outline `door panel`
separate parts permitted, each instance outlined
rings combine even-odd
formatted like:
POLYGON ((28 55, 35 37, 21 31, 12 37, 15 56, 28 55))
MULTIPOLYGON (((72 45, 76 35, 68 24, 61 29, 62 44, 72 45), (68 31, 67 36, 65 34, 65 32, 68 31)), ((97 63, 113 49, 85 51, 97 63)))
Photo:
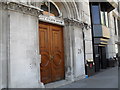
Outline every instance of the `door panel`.
POLYGON ((41 60, 41 65, 40 63, 41 70, 40 68, 41 74, 41 79, 43 83, 47 83, 59 80, 64 79, 64 54, 63 50, 64 52, 63 48, 64 50, 63 45, 63 30, 61 26, 54 25, 45 23, 40 22, 42 23, 38 24, 40 25, 39 28, 40 28, 39 31, 40 48, 41 60))
POLYGON ((40 24, 39 29, 39 38, 40 42, 39 40, 40 44, 40 52, 42 61, 41 59, 41 64, 40 67, 41 65, 40 72, 41 70, 41 75, 42 79, 41 77, 42 82, 46 83, 51 82, 51 73, 50 75, 51 71, 51 68, 50 70, 51 66, 49 54, 50 54, 49 38, 49 26, 42 24, 40 24))
POLYGON ((94 55, 95 67, 95 72, 101 71, 100 70, 100 61, 99 63, 100 59, 98 46, 94 46, 94 55))
POLYGON ((64 55, 63 48, 63 37, 62 32, 63 34, 62 29, 61 27, 51 26, 50 25, 51 33, 51 41, 52 39, 51 43, 51 47, 52 51, 51 49, 52 52, 51 53, 53 57, 52 64, 52 77, 53 81, 63 79, 64 77, 64 62, 63 53, 64 55))
POLYGON ((101 47, 101 65, 102 67, 100 68, 105 69, 107 68, 107 64, 106 53, 106 47, 101 47))

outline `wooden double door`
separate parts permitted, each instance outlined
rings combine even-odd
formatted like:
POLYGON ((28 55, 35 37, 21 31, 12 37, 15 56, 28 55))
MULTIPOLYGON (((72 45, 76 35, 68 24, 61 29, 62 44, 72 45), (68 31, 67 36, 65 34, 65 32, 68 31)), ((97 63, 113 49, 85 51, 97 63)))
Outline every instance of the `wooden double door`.
POLYGON ((39 25, 39 45, 41 57, 40 71, 41 73, 41 81, 45 84, 51 82, 53 82, 59 80, 64 79, 64 56, 63 35, 63 27, 56 25, 46 23, 42 22, 40 22, 39 25))

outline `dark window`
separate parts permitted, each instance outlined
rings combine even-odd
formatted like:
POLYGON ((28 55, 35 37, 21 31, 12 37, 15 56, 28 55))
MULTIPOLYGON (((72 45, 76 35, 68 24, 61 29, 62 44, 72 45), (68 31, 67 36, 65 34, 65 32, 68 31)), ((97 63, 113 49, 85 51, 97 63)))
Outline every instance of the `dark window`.
POLYGON ((50 13, 54 14, 55 16, 59 16, 59 13, 57 9, 54 4, 50 3, 50 13))
POLYGON ((109 14, 108 17, 108 27, 110 27, 110 23, 109 14))
POLYGON ((100 24, 100 16, 99 9, 99 5, 92 5, 91 10, 92 8, 92 12, 93 24, 100 24))
POLYGON ((117 35, 116 24, 116 18, 114 16, 114 23, 115 35, 117 35))
MULTIPOLYGON (((118 24, 118 31, 120 31, 120 20, 117 20, 117 24, 118 24)), ((120 32, 119 33, 120 33, 120 32)))
POLYGON ((59 12, 55 5, 53 3, 49 2, 45 2, 41 5, 41 9, 54 15, 55 16, 59 16, 59 12))
POLYGON ((117 9, 120 14, 120 2, 118 2, 118 8, 117 9))
POLYGON ((47 3, 44 2, 42 6, 41 4, 41 9, 48 12, 48 3, 46 2, 47 3))

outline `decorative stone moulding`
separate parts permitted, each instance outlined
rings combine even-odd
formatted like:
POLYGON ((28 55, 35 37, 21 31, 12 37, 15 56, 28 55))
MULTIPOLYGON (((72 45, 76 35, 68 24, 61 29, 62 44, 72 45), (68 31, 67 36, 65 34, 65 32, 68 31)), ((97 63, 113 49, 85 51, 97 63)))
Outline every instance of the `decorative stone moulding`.
POLYGON ((89 29, 91 29, 91 25, 89 25, 81 21, 74 19, 70 18, 72 19, 68 18, 64 18, 65 25, 68 26, 76 26, 82 28, 84 28, 88 30, 89 29))
POLYGON ((33 6, 29 5, 21 4, 23 3, 11 2, 0 2, 0 9, 9 10, 18 12, 26 14, 36 16, 40 16, 38 15, 42 14, 42 10, 33 6))
POLYGON ((74 19, 70 18, 64 18, 65 25, 68 26, 74 26, 83 27, 83 25, 84 23, 79 21, 79 20, 74 19))

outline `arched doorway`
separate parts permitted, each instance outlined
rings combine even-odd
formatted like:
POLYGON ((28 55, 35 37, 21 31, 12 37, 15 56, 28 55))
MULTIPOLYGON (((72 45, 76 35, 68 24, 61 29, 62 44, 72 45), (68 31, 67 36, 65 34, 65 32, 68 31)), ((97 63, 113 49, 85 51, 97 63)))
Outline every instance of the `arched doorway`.
POLYGON ((40 70, 41 76, 41 82, 45 83, 44 84, 60 80, 64 79, 65 75, 64 64, 64 48, 63 31, 63 26, 59 25, 56 25, 56 22, 54 22, 58 20, 54 19, 55 18, 59 18, 60 14, 60 12, 58 8, 59 7, 57 7, 51 2, 44 2, 41 4, 41 8, 43 11, 43 15, 39 17, 43 17, 45 18, 41 18, 39 22, 39 46, 41 58, 40 70), (53 18, 50 18, 51 17, 53 18), (45 19, 46 18, 48 19, 45 19), (55 24, 52 24, 53 23, 55 24))
MULTIPOLYGON (((47 83, 55 81, 64 79, 68 81, 74 80, 75 74, 76 72, 80 72, 80 69, 78 69, 82 67, 77 68, 78 70, 79 71, 74 71, 77 69, 72 65, 76 65, 73 63, 77 63, 77 62, 74 57, 74 50, 75 46, 72 44, 76 42, 71 41, 74 39, 74 27, 76 27, 76 24, 79 25, 77 21, 75 21, 79 19, 79 16, 75 14, 78 13, 77 9, 72 7, 75 7, 75 3, 63 2, 56 2, 53 4, 55 8, 56 6, 56 11, 52 12, 51 12, 49 7, 48 9, 50 3, 42 3, 41 6, 43 10, 43 14, 39 16, 40 22, 39 27, 44 28, 40 30, 45 30, 41 32, 43 33, 47 32, 47 34, 43 34, 41 35, 39 34, 42 37, 39 37, 43 39, 39 39, 42 44, 42 42, 43 41, 41 40, 48 41, 42 38, 44 37, 49 38, 47 37, 52 37, 51 35, 52 31, 51 28, 54 28, 55 31, 55 27, 58 28, 62 27, 62 29, 57 31, 59 31, 59 34, 55 34, 55 37, 57 37, 57 35, 62 38, 61 40, 56 39, 56 40, 64 44, 60 46, 57 46, 63 48, 63 57, 64 57, 62 61, 64 61, 62 63, 61 61, 62 60, 57 60, 60 61, 63 65, 62 64, 63 68, 62 67, 61 71, 63 74, 56 75, 60 77, 57 77, 57 79, 53 80, 49 77, 53 77, 54 79, 54 75, 50 74, 52 72, 51 68, 50 70, 51 65, 48 66, 50 72, 46 72, 47 74, 43 75, 41 71, 40 73, 40 77, 42 82, 46 84, 47 83), (42 75, 43 76, 45 76, 43 81, 42 75), (74 17, 74 21, 73 19, 74 17), (60 41, 62 40, 62 42, 60 41), (75 12, 77 13, 74 13, 75 12), (42 26, 44 27, 41 27, 42 26), (61 32, 63 33, 60 33, 61 32), (61 47, 62 46, 64 47, 61 47)), ((54 56, 55 55, 51 55, 47 50, 44 50, 48 52, 47 56, 46 57, 48 58, 53 58, 54 56)), ((52 60, 48 59, 44 65, 50 63, 50 61, 52 60)), ((52 45, 48 43, 47 43, 43 43, 45 45, 49 45, 49 49, 52 45)), ((40 48, 40 55, 42 55, 41 52, 42 51, 40 48)), ((42 61, 44 60, 41 60, 41 66, 43 62, 42 61)), ((41 49, 41 44, 39 46, 41 49)), ((56 43, 59 45, 61 44, 56 43)), ((53 41, 49 42, 52 43, 52 42, 53 41)), ((42 67, 39 68, 42 69, 42 67)), ((41 33, 40 31, 39 33, 41 33)), ((60 50, 59 52, 61 52, 60 50)), ((81 64, 83 64, 82 62, 81 64)), ((46 71, 45 69, 44 71, 46 71)))
POLYGON ((41 80, 43 83, 47 83, 52 82, 59 80, 64 79, 64 55, 63 40, 63 30, 62 26, 55 25, 47 23, 41 22, 39 24, 39 30, 40 46, 41 62, 40 66, 41 76, 41 80))

